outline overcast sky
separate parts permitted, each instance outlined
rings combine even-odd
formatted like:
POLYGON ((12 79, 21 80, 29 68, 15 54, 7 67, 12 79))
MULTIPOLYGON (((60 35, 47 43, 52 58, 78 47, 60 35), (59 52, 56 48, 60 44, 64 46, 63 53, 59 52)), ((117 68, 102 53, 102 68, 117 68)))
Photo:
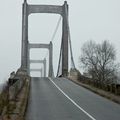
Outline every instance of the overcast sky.
MULTIPOLYGON (((73 51, 76 67, 80 69, 82 71, 79 67, 79 57, 81 53, 81 47, 85 41, 92 40, 93 40, 100 43, 104 40, 109 40, 115 47, 117 54, 117 60, 119 63, 120 59, 120 52, 119 54, 120 48, 120 13, 120 0, 68 0, 69 8, 69 17, 72 41, 73 51)), ((0 3, 0 42, 1 40, 0 47, 0 82, 5 81, 9 76, 10 72, 15 71, 20 67, 21 61, 21 50, 22 16, 22 6, 23 0, 1 0, 0 3)), ((29 16, 29 41, 31 42, 42 43, 49 43, 53 34, 56 25, 59 18, 59 15, 44 14, 34 14, 29 16)), ((60 47, 61 37, 61 24, 55 38, 53 42, 54 46, 54 66, 55 70, 56 70, 58 62, 58 56, 60 47)), ((45 4, 62 5, 64 2, 64 0, 28 0, 29 5, 30 4, 45 4)), ((31 58, 34 59, 42 59, 46 56, 47 50, 31 50, 31 58)), ((40 67, 37 65, 31 65, 31 67, 40 67)))

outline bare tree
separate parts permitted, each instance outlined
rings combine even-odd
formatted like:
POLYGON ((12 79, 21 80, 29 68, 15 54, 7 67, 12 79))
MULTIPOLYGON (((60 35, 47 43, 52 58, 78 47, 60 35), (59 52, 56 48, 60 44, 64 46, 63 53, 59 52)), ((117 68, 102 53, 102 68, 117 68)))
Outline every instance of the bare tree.
POLYGON ((97 74, 98 69, 97 71, 98 68, 97 67, 98 61, 96 57, 96 51, 97 47, 96 49, 96 43, 92 41, 88 41, 90 42, 87 42, 83 45, 82 50, 82 54, 80 58, 80 60, 82 64, 84 69, 88 71, 87 72, 92 76, 92 78, 98 77, 98 72, 97 74))
POLYGON ((98 60, 98 66, 100 74, 100 80, 102 83, 111 82, 112 76, 114 76, 114 74, 113 74, 115 70, 114 62, 115 60, 115 50, 113 46, 114 45, 111 45, 108 41, 104 41, 102 42, 104 43, 100 44, 97 45, 96 56, 98 60))
POLYGON ((96 80, 103 84, 103 83, 105 84, 112 83, 114 81, 115 77, 115 73, 117 69, 117 66, 115 64, 115 57, 116 59, 115 55, 115 53, 116 55, 115 50, 112 44, 111 44, 107 41, 103 41, 103 43, 101 44, 96 44, 96 43, 92 41, 88 41, 90 42, 87 42, 83 45, 82 50, 82 54, 80 58, 80 62, 84 65, 83 66, 87 72, 88 72, 91 77, 92 75, 93 80, 96 80))

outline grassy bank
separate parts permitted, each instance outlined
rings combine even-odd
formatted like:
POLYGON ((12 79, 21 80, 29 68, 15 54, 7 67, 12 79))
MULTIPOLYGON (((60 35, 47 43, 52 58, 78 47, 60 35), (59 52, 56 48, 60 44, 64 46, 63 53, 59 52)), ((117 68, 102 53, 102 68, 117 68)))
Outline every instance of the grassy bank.
POLYGON ((8 106, 8 87, 6 85, 6 88, 5 86, 0 94, 0 115, 2 115, 2 113, 4 109, 4 108, 8 106))
MULTIPOLYGON (((4 110, 2 112, 2 118, 5 120, 24 120, 25 113, 27 105, 28 97, 29 93, 29 89, 30 79, 29 76, 25 81, 25 82, 22 88, 18 94, 17 95, 15 99, 13 100, 9 100, 9 101, 6 108, 4 106, 4 110)), ((3 105, 3 104, 4 103, 0 104, 3 105)))

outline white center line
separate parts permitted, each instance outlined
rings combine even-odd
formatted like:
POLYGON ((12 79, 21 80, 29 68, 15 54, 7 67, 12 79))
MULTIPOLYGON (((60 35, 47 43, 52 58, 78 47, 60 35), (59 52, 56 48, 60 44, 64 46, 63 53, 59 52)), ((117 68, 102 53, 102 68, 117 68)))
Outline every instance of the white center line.
POLYGON ((48 79, 55 85, 55 87, 67 98, 78 108, 83 112, 90 118, 93 120, 97 120, 96 119, 82 108, 73 100, 65 93, 64 93, 60 87, 56 85, 56 82, 55 84, 51 78, 48 79))

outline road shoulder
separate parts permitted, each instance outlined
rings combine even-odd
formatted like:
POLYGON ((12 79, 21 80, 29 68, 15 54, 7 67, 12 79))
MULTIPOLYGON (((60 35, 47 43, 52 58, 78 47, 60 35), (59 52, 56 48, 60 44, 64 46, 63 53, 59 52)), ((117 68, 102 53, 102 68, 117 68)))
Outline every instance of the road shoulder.
POLYGON ((120 96, 115 95, 109 92, 102 90, 98 88, 96 88, 93 86, 91 86, 87 84, 85 84, 77 80, 73 79, 69 77, 66 79, 68 79, 76 84, 77 84, 87 89, 88 89, 93 92, 97 94, 110 100, 116 103, 120 104, 120 96))

